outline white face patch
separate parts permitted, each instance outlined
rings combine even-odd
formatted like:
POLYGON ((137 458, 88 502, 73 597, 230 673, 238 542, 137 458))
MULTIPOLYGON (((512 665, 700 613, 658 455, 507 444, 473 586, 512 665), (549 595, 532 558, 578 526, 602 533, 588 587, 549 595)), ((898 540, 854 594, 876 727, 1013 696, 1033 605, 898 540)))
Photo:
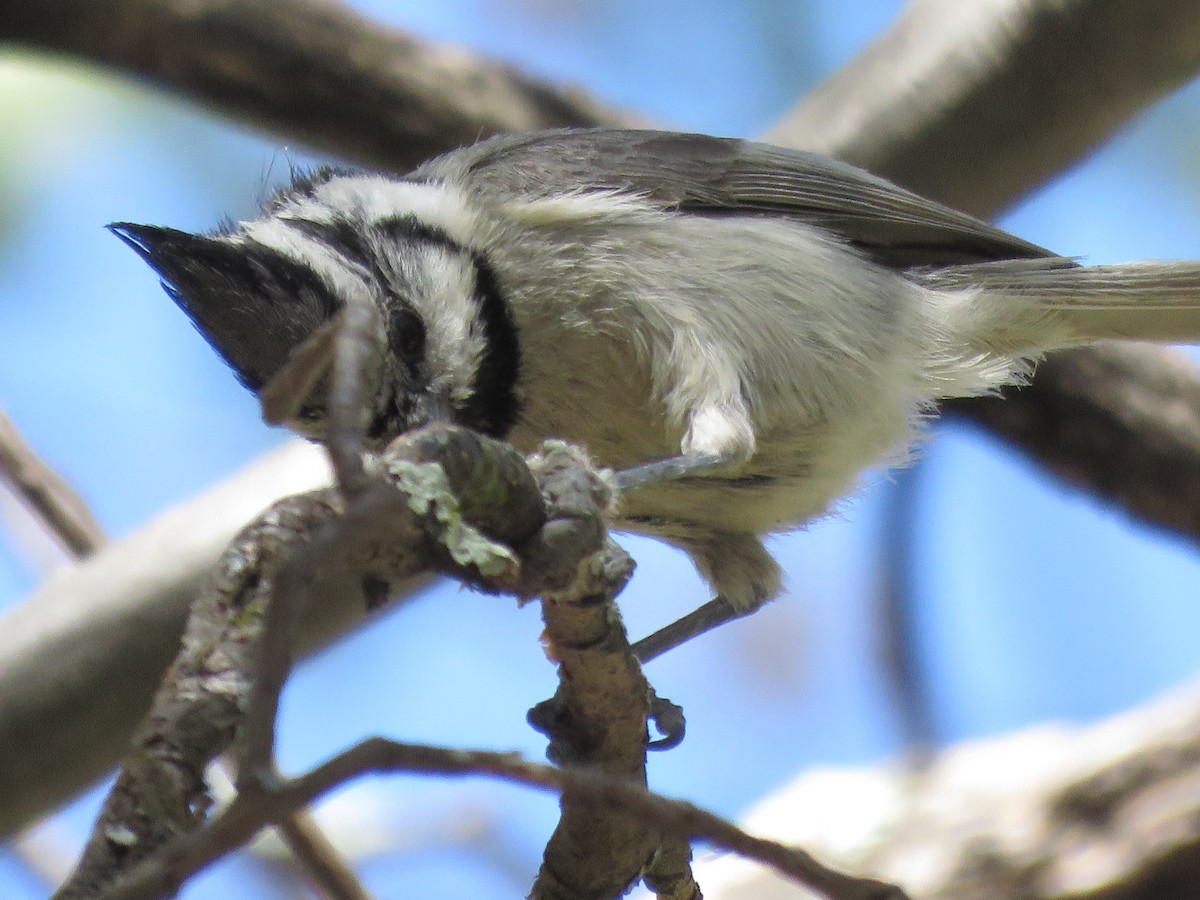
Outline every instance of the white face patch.
POLYGON ((386 320, 389 311, 403 304, 414 311, 425 325, 425 368, 428 392, 453 404, 469 398, 477 371, 487 352, 487 338, 480 316, 476 267, 468 235, 480 231, 475 225, 479 217, 456 189, 442 185, 396 181, 380 176, 336 176, 305 195, 284 199, 269 217, 240 224, 229 240, 260 243, 312 269, 343 303, 357 296, 379 304, 386 320), (345 248, 325 240, 318 229, 305 228, 309 225, 348 227, 360 235, 371 265, 345 254, 345 248), (409 233, 393 224, 409 219, 422 229, 409 233))
POLYGON ((326 243, 289 223, 289 217, 272 217, 239 224, 239 232, 235 232, 229 240, 253 242, 269 248, 292 260, 311 268, 338 298, 344 301, 370 290, 358 269, 350 264, 343 255, 326 243))
POLYGON ((452 401, 464 401, 468 396, 480 363, 487 349, 486 340, 480 320, 478 301, 475 297, 476 283, 475 265, 467 254, 432 245, 411 244, 397 249, 403 255, 402 262, 410 268, 415 291, 407 299, 424 321, 427 330, 426 359, 430 376, 430 390, 452 401))

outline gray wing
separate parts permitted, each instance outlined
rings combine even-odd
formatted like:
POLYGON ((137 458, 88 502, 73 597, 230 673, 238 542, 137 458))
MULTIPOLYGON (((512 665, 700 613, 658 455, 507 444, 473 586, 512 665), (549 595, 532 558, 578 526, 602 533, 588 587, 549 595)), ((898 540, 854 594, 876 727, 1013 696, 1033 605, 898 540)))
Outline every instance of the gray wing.
POLYGON ((982 261, 1055 256, 1050 252, 966 214, 916 195, 858 168, 817 154, 736 139, 670 132, 611 129, 553 130, 495 138, 434 160, 413 173, 413 178, 461 178, 485 193, 537 197, 593 189, 630 191, 672 210, 699 215, 769 215, 793 217, 834 231, 884 264, 900 268, 982 261))

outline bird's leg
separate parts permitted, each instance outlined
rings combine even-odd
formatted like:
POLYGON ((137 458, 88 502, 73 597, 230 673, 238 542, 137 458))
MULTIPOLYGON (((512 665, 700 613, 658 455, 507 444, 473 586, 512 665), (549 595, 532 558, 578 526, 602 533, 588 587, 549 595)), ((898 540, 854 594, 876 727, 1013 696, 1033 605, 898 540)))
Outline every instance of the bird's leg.
POLYGON ((630 490, 647 484, 707 474, 734 461, 731 456, 694 452, 642 464, 618 471, 614 473, 617 487, 621 490, 630 490))
MULTIPOLYGON (((708 561, 706 576, 720 589, 734 598, 733 602, 721 595, 634 644, 632 649, 639 660, 644 663, 725 623, 748 614, 779 592, 779 570, 758 539, 750 535, 724 534, 714 539, 727 551, 737 548, 734 552, 716 556, 710 551, 698 556, 695 548, 688 548, 694 559, 708 561), (741 588, 752 588, 746 597, 741 588), (723 556, 726 565, 718 564, 723 556), (755 564, 746 569, 747 561, 755 564)), ((692 452, 614 472, 616 485, 623 491, 653 483, 704 475, 737 462, 740 456, 734 453, 726 454, 692 452)))
POLYGON ((748 614, 756 608, 737 610, 720 595, 703 605, 633 644, 632 649, 635 656, 643 664, 679 646, 728 622, 748 614))

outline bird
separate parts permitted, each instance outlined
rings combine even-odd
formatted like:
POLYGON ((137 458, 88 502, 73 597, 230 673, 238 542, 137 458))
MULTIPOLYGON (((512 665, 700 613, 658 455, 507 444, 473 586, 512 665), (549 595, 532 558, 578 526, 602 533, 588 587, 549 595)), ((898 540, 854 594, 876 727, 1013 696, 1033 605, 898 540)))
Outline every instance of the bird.
MULTIPOLYGON (((627 473, 614 527, 659 538, 689 554, 729 615, 750 613, 782 591, 781 569, 762 543, 765 536, 801 527, 838 509, 868 468, 904 464, 939 400, 988 394, 1027 380, 1038 358, 1049 351, 1111 339, 1182 343, 1200 341, 1200 263, 1154 262, 1086 266, 831 157, 734 138, 651 130, 584 127, 499 136, 444 154, 401 176, 325 166, 297 176, 265 202, 258 217, 198 233, 121 221, 108 227, 157 271, 167 292, 247 388, 259 393, 298 348, 351 301, 375 305, 386 352, 367 378, 367 441, 372 448, 430 421, 449 420, 531 451, 551 437, 584 445, 598 463, 627 473)), ((327 434, 324 392, 313 390, 288 425, 318 442, 327 434)))

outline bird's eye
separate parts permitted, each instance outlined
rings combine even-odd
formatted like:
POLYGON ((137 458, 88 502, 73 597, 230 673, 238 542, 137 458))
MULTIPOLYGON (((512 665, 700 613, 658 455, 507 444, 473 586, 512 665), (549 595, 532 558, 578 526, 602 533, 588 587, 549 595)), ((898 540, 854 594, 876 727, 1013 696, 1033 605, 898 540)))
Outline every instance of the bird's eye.
POLYGON ((389 326, 391 350, 406 361, 413 362, 417 361, 422 357, 425 345, 426 331, 422 319, 410 309, 402 308, 391 313, 389 326))

